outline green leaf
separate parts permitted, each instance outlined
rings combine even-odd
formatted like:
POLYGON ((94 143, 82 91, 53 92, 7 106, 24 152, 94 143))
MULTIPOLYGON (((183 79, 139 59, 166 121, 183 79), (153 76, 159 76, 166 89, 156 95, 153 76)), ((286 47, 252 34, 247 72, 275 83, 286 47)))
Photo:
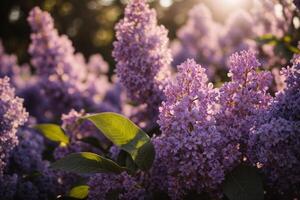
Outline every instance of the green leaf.
POLYGON ((300 49, 298 49, 298 48, 291 45, 287 45, 288 50, 293 53, 298 54, 300 53, 300 49))
POLYGON ((292 37, 288 35, 287 35, 282 38, 283 42, 288 43, 290 43, 292 41, 292 37))
POLYGON ((63 158, 51 164, 51 167, 54 169, 64 170, 65 171, 77 173, 98 173, 107 172, 120 173, 126 170, 127 169, 120 166, 113 161, 96 154, 88 152, 81 152, 79 153, 74 153, 70 154, 63 158))
POLYGON ((256 41, 262 44, 276 45, 278 42, 278 41, 277 37, 271 34, 265 34, 256 38, 256 41))
POLYGON ((130 170, 131 172, 135 172, 138 168, 136 164, 133 160, 129 153, 123 150, 121 150, 117 158, 117 163, 122 166, 124 166, 130 170))
POLYGON ((115 113, 108 112, 102 113, 91 115, 86 116, 81 119, 86 119, 91 121, 103 134, 117 146, 123 150, 129 153, 134 161, 138 166, 141 170, 146 170, 150 168, 154 160, 155 152, 153 145, 150 141, 150 139, 148 135, 131 121, 123 116, 115 113))
POLYGON ((255 168, 243 165, 240 165, 227 175, 223 185, 223 191, 226 196, 231 200, 263 200, 264 198, 264 193, 262 181, 257 171, 255 168))
POLYGON ((85 199, 88 195, 89 190, 89 186, 87 185, 78 185, 80 186, 76 186, 71 189, 69 193, 69 197, 71 197, 79 199, 85 199))
POLYGON ((155 151, 154 147, 151 142, 146 142, 140 149, 139 147, 138 153, 136 157, 135 163, 136 162, 140 169, 144 170, 148 170, 150 169, 153 162, 155 158, 155 151))
POLYGON ((94 137, 88 136, 89 137, 85 137, 81 139, 81 141, 91 145, 97 148, 100 148, 101 150, 102 147, 98 139, 94 137))
POLYGON ((63 130, 60 126, 53 124, 38 124, 40 125, 36 125, 34 128, 44 135, 44 136, 50 140, 55 142, 59 142, 63 145, 65 145, 69 144, 69 137, 65 134, 63 130))

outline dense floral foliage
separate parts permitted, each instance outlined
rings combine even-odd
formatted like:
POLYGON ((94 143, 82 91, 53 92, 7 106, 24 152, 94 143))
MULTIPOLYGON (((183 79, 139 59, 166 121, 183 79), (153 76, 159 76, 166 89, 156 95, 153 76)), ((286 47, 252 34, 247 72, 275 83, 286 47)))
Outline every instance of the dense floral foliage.
MULTIPOLYGON (((50 14, 37 7, 29 12, 28 20, 31 30, 31 42, 28 51, 31 57, 31 63, 19 65, 16 56, 6 54, 4 47, 0 44, 0 199, 14 200, 55 199, 71 195, 70 189, 81 184, 89 186, 88 200, 113 199, 194 199, 199 198, 224 199, 223 185, 232 171, 242 165, 254 168, 263 177, 265 199, 300 199, 300 50, 293 42, 293 31, 300 31, 292 25, 296 20, 292 13, 296 13, 300 3, 295 0, 295 4, 278 1, 255 1, 256 6, 249 11, 239 10, 233 12, 223 24, 214 20, 209 9, 203 4, 196 5, 189 13, 187 22, 177 33, 178 39, 169 43, 166 28, 158 24, 155 10, 150 8, 146 0, 133 0, 126 7, 124 17, 116 26, 116 39, 112 54, 116 62, 116 77, 107 78, 109 67, 100 54, 93 55, 86 61, 82 54, 77 53, 66 35, 60 35, 54 26, 54 22, 50 14), (127 148, 135 148, 135 137, 129 147, 123 144, 119 146, 92 123, 84 118, 88 114, 108 111, 123 114, 143 127, 150 137, 146 137, 155 148, 155 157, 152 165, 146 171, 137 164, 139 152, 126 152, 127 148), (118 173, 112 173, 81 174, 59 171, 49 167, 51 163, 77 152, 92 152, 102 156, 97 162, 110 158, 109 166, 118 166, 118 173), (34 128, 39 123, 60 123, 64 141, 55 140, 50 141, 39 134, 34 128), (276 55, 283 50, 288 56, 276 55), (277 13, 280 5, 281 15, 277 13)), ((95 157, 87 157, 90 161, 95 157)))
POLYGON ((9 78, 5 77, 0 79, 0 135, 0 175, 2 175, 4 168, 9 157, 9 153, 13 150, 14 147, 18 145, 18 139, 16 134, 19 127, 25 123, 28 117, 28 114, 22 106, 23 100, 15 96, 15 90, 10 86, 9 82, 9 78))
POLYGON ((167 30, 162 26, 157 25, 156 13, 155 10, 149 8, 149 6, 145 0, 133 0, 127 7, 125 10, 125 17, 116 26, 116 34, 117 40, 114 44, 114 48, 113 55, 117 63, 116 68, 116 72, 121 82, 126 89, 129 99, 140 104, 146 104, 149 117, 151 118, 150 113, 157 112, 157 109, 163 98, 163 97, 160 87, 163 84, 162 81, 171 61, 171 55, 168 46, 167 30))

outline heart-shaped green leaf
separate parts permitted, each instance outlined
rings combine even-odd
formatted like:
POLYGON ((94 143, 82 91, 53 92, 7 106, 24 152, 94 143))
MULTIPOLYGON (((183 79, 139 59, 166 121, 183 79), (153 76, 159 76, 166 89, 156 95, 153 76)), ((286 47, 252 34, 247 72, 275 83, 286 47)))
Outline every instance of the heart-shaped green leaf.
POLYGON ((69 197, 72 197, 78 199, 85 199, 88 195, 89 190, 89 186, 87 185, 78 185, 80 186, 76 186, 71 189, 69 193, 69 197))
POLYGON ((74 153, 70 154, 63 158, 51 164, 51 167, 54 169, 64 170, 65 171, 77 173, 98 173, 107 172, 120 173, 126 170, 126 168, 120 166, 113 161, 96 154, 88 152, 81 152, 79 153, 74 153))
POLYGON ((223 191, 226 196, 231 200, 263 200, 264 198, 264 194, 262 181, 256 169, 255 168, 243 165, 240 165, 227 175, 225 181, 223 185, 223 191))
POLYGON ((69 144, 69 137, 65 134, 63 129, 59 126, 54 124, 39 124, 34 127, 34 128, 44 135, 44 136, 50 140, 55 142, 59 142, 63 145, 65 145, 69 144))
POLYGON ((119 114, 108 112, 102 113, 84 116, 82 119, 86 119, 91 121, 103 134, 117 146, 130 154, 133 160, 141 170, 146 170, 150 168, 154 160, 155 152, 153 145, 150 141, 149 136, 141 129, 131 121, 125 117, 119 114))

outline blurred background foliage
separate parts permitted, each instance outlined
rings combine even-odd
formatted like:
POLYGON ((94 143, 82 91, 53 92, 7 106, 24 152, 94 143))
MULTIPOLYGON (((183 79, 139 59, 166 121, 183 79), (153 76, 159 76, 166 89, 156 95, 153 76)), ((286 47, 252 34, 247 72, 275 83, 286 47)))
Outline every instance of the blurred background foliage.
MULTIPOLYGON (((27 51, 28 45, 30 41, 30 29, 27 23, 26 19, 29 12, 34 6, 38 6, 45 10, 50 12, 54 19, 56 27, 60 34, 66 34, 72 41, 76 51, 81 52, 87 57, 92 54, 99 53, 103 55, 105 60, 109 62, 111 66, 115 66, 111 54, 113 48, 112 44, 114 40, 114 26, 123 15, 124 7, 128 0, 1 0, 0 7, 0 37, 8 53, 13 53, 17 55, 20 63, 28 62, 29 58, 27 51)), ((236 9, 235 6, 224 6, 228 0, 217 1, 213 0, 151 0, 151 6, 157 10, 159 23, 164 25, 169 31, 169 37, 172 41, 176 36, 176 32, 181 25, 185 23, 187 16, 188 10, 200 2, 204 3, 212 10, 213 17, 218 21, 224 21, 233 9, 236 9)), ((246 9, 251 6, 250 0, 240 5, 246 9)))

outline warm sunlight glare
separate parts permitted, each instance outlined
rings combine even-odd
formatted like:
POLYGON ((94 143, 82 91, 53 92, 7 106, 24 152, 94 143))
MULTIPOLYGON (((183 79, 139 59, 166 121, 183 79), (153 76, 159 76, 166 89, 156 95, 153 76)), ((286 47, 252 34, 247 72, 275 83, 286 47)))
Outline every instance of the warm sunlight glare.
POLYGON ((241 7, 245 4, 247 0, 222 0, 220 1, 222 5, 228 8, 231 8, 236 7, 234 8, 238 7, 241 7))
POLYGON ((166 7, 168 7, 172 5, 173 1, 174 0, 160 0, 160 2, 161 6, 166 7))

